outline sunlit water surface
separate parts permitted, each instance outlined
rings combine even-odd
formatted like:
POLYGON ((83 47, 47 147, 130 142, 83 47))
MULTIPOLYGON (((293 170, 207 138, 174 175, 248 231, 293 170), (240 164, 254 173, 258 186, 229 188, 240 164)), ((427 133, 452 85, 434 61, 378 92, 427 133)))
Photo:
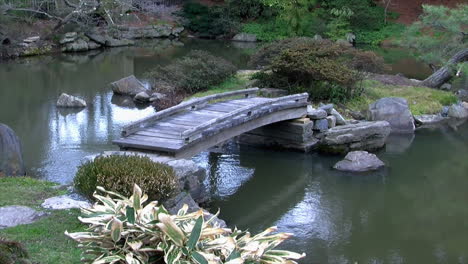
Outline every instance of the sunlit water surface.
MULTIPOLYGON (((468 124, 457 127, 418 131, 415 137, 392 137, 386 149, 377 154, 389 166, 386 170, 359 176, 335 172, 331 168, 341 157, 262 150, 230 144, 222 153, 202 153, 193 159, 208 170, 206 185, 213 197, 213 201, 209 206, 215 211, 221 207, 221 217, 231 225, 257 232, 275 224, 281 231, 294 233, 295 237, 284 244, 284 248, 307 253, 307 258, 300 263, 468 263, 468 124)), ((25 159, 29 175, 62 183, 70 183, 83 156, 117 148, 110 143, 119 136, 122 126, 156 112, 152 107, 136 107, 130 98, 112 95, 108 83, 132 74, 142 78, 144 72, 155 65, 163 65, 193 49, 204 49, 231 60, 244 69, 252 47, 240 47, 232 43, 209 41, 190 41, 183 44, 164 41, 147 43, 142 47, 122 48, 83 54, 23 59, 0 65, 0 122, 11 126, 22 140, 25 159), (62 110, 55 107, 57 96, 63 92, 84 97, 90 106, 83 110, 62 110)), ((407 65, 397 59, 391 65, 407 65)), ((422 70, 416 73, 406 72, 408 76, 422 74, 422 70)), ((404 72, 404 66, 393 71, 404 72)))

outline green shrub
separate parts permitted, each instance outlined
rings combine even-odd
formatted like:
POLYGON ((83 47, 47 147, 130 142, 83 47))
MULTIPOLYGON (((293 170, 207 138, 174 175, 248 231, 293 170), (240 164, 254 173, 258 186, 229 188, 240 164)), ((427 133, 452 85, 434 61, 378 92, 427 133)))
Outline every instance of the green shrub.
POLYGON ((274 248, 293 235, 285 233, 272 233, 278 230, 273 227, 253 236, 246 232, 219 227, 214 221, 215 217, 207 219, 202 210, 192 213, 187 213, 189 208, 186 204, 176 215, 170 215, 166 209, 155 201, 147 203, 148 198, 136 184, 132 196, 128 198, 113 192, 109 192, 102 188, 97 189, 104 195, 93 195, 99 202, 90 209, 82 209, 83 216, 78 220, 89 225, 88 232, 71 233, 65 232, 67 236, 78 242, 87 254, 84 255, 85 263, 130 263, 153 264, 160 263, 175 264, 182 263, 189 264, 212 263, 268 263, 272 264, 297 263, 293 261, 302 258, 306 255, 274 248))
POLYGON ((262 86, 287 89, 292 93, 299 92, 309 92, 311 100, 318 100, 345 101, 360 95, 363 87, 359 84, 363 77, 362 71, 372 71, 377 72, 383 69, 383 60, 371 52, 364 52, 351 48, 343 46, 327 40, 318 41, 308 38, 295 38, 274 43, 263 48, 252 58, 252 63, 257 65, 266 66, 263 71, 253 77, 259 80, 262 86))
POLYGON ((0 238, 0 263, 5 264, 28 264, 33 263, 29 260, 28 259, 29 257, 27 252, 23 245, 17 242, 6 240, 2 238, 0 238))
POLYGON ((233 64, 222 58, 214 56, 207 52, 194 50, 185 56, 164 67, 159 66, 146 73, 146 75, 158 88, 158 83, 165 83, 176 90, 184 93, 191 94, 205 90, 214 85, 218 85, 235 73, 237 69, 233 64))
POLYGON ((276 9, 264 4, 263 0, 227 0, 227 11, 236 18, 253 20, 261 18, 270 18, 276 15, 277 11, 276 9))
POLYGON ((391 38, 396 39, 400 38, 402 34, 406 27, 402 24, 390 23, 377 30, 364 30, 360 29, 356 31, 356 41, 362 44, 379 45, 383 41, 391 38))
POLYGON ((137 184, 141 185, 151 198, 163 201, 170 197, 170 196, 177 187, 178 183, 172 167, 161 163, 155 163, 146 157, 113 155, 106 157, 97 157, 94 161, 86 163, 80 166, 74 180, 75 186, 79 192, 88 197, 91 198, 97 186, 102 186, 110 190, 118 192, 126 195, 130 195, 133 189, 133 185, 137 184))

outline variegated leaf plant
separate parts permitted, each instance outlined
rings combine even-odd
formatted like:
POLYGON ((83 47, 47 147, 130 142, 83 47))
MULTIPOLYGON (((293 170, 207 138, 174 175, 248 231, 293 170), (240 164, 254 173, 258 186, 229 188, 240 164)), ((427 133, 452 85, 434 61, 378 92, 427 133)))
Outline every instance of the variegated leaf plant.
POLYGON ((87 232, 70 233, 64 232, 68 236, 78 242, 83 249, 83 262, 97 264, 117 263, 140 264, 155 263, 178 264, 255 264, 268 264, 293 263, 306 255, 293 252, 273 249, 292 235, 285 233, 276 233, 276 227, 269 228, 263 232, 254 236, 247 232, 222 228, 213 221, 218 214, 206 220, 207 214, 202 210, 192 213, 188 213, 188 208, 186 204, 176 215, 170 215, 166 209, 155 201, 146 203, 148 198, 141 190, 139 186, 135 185, 133 195, 128 198, 100 187, 95 191, 94 196, 98 202, 91 208, 82 208, 81 222, 89 225, 87 232))

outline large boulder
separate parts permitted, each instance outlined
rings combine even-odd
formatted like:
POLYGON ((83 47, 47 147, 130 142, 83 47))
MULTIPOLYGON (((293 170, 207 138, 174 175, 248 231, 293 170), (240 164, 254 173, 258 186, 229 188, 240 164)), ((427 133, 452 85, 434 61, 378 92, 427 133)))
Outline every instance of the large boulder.
POLYGON ((466 109, 462 103, 458 103, 460 104, 454 104, 449 107, 448 113, 448 117, 461 119, 468 118, 468 109, 466 109))
POLYGON ((86 101, 80 98, 71 95, 65 94, 67 93, 62 93, 59 97, 57 101, 57 107, 74 108, 82 108, 87 106, 86 101))
POLYGON ((334 165, 334 169, 342 171, 351 172, 365 172, 369 171, 378 170, 386 165, 374 154, 369 153, 365 151, 354 151, 347 154, 344 160, 340 161, 334 165))
POLYGON ((28 207, 22 206, 10 206, 6 207, 0 207, 0 229, 12 227, 19 225, 30 224, 36 221, 45 215, 45 212, 40 212, 28 207))
POLYGON ((325 134, 320 143, 319 150, 329 153, 346 153, 351 151, 360 150, 373 151, 381 148, 385 146, 385 142, 391 131, 391 128, 389 123, 385 121, 379 121, 375 122, 360 122, 353 124, 338 126, 328 130, 325 134))
POLYGON ((25 175, 25 169, 22 154, 21 145, 19 139, 12 129, 5 125, 0 123, 0 177, 5 176, 21 176, 25 175))
POLYGON ((407 100, 403 98, 391 97, 380 99, 374 103, 369 106, 368 115, 368 120, 373 121, 387 121, 390 125, 393 133, 413 133, 415 129, 414 120, 412 115, 409 109, 407 100))
POLYGON ((132 76, 129 76, 114 82, 110 84, 114 93, 117 94, 134 96, 142 92, 146 92, 147 90, 142 82, 140 82, 134 75, 130 75, 132 76))
POLYGON ((243 33, 239 33, 234 36, 232 40, 234 41, 247 42, 256 42, 257 40, 257 36, 255 34, 243 33))

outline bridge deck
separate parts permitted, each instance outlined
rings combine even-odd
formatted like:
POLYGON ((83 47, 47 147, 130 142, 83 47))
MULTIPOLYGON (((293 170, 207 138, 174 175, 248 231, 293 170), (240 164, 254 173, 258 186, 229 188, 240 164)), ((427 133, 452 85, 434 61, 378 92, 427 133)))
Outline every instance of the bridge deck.
POLYGON ((251 123, 260 118, 279 112, 282 114, 270 120, 260 121, 266 124, 299 117, 304 114, 307 98, 305 94, 272 99, 270 98, 252 97, 259 89, 246 89, 246 90, 211 96, 190 101, 157 113, 153 116, 134 123, 124 128, 123 137, 112 142, 122 149, 131 149, 163 152, 176 155, 195 145, 200 145, 200 141, 209 142, 193 151, 192 156, 195 152, 219 143, 226 139, 251 129, 252 124, 238 131, 229 133, 224 138, 217 135, 224 131, 238 127, 250 122, 251 123), (234 99, 215 102, 227 96, 240 94, 245 95, 244 99, 234 99), (215 103, 207 104, 214 99, 215 103), (299 107, 302 111, 297 111, 299 107))

